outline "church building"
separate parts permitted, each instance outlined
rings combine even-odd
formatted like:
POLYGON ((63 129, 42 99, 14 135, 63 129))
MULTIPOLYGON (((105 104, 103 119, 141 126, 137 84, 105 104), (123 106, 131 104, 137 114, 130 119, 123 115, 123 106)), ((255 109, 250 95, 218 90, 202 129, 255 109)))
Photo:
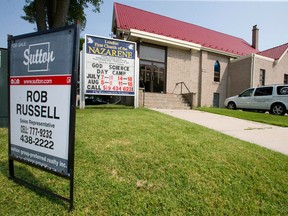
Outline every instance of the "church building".
POLYGON ((139 77, 140 97, 139 101, 140 105, 149 106, 149 102, 149 98, 155 98, 158 104, 150 104, 151 108, 152 107, 169 108, 164 95, 179 95, 185 97, 191 107, 207 106, 208 107, 224 107, 224 101, 227 97, 238 94, 246 88, 271 84, 279 84, 288 83, 288 43, 262 52, 258 51, 259 30, 255 24, 252 30, 252 44, 250 44, 243 39, 212 30, 199 26, 121 4, 114 2, 114 7, 112 25, 112 30, 116 38, 136 42, 137 46, 139 62, 139 77))

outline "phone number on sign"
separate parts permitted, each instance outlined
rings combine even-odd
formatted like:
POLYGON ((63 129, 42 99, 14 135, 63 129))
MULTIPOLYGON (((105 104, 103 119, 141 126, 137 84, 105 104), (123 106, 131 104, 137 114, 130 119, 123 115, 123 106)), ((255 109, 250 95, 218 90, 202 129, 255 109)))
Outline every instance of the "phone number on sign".
POLYGON ((37 136, 39 135, 40 137, 52 139, 52 130, 40 129, 39 129, 35 127, 28 127, 24 125, 21 125, 21 133, 28 134, 32 135, 37 136))
POLYGON ((118 91, 133 92, 133 87, 128 87, 114 86, 104 85, 103 88, 104 91, 108 91, 106 90, 111 91, 109 90, 118 91))
POLYGON ((37 146, 49 149, 54 149, 54 142, 50 140, 47 140, 39 138, 34 138, 31 136, 25 135, 21 135, 20 140, 25 143, 33 145, 31 144, 33 144, 37 146))

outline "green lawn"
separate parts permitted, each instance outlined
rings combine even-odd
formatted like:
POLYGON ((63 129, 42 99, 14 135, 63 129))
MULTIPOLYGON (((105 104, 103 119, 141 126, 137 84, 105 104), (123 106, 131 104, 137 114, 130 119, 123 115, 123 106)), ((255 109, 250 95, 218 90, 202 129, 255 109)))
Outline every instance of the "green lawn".
POLYGON ((247 111, 237 110, 233 110, 222 108, 214 108, 203 107, 199 108, 195 109, 198 110, 217 114, 234 117, 237 118, 248 120, 274 125, 284 127, 288 127, 288 117, 287 115, 283 116, 279 116, 266 113, 251 112, 247 111))
MULTIPOLYGON (((194 124, 145 109, 130 109, 123 107, 102 107, 77 110, 75 165, 75 209, 72 215, 288 215, 288 157, 283 155, 216 132, 194 124)), ((8 173, 7 154, 7 129, 0 129, 0 215, 67 215, 67 204, 14 183, 7 178, 8 173)), ((66 181, 45 172, 17 163, 16 174, 21 177, 41 186, 58 192, 64 195, 68 194, 68 185, 66 181)))

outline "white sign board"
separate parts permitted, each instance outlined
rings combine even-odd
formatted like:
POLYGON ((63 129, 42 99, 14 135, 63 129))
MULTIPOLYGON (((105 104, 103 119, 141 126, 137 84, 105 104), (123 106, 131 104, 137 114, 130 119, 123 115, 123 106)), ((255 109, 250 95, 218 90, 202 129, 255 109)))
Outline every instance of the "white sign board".
POLYGON ((118 40, 105 38, 89 35, 85 35, 84 58, 84 93, 94 95, 115 95, 134 96, 136 91, 136 69, 135 71, 136 63, 136 44, 132 42, 118 40))
POLYGON ((10 143, 9 156, 50 170, 65 175, 69 175, 68 167, 70 122, 71 92, 73 60, 74 56, 75 33, 73 28, 44 34, 15 38, 11 41, 10 54, 10 143))

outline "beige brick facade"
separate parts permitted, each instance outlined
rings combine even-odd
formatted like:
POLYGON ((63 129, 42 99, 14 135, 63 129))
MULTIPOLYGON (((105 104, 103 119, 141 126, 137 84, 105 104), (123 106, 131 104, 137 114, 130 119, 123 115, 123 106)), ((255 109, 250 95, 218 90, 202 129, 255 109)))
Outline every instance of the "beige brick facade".
POLYGON ((227 95, 228 97, 239 94, 239 93, 248 88, 251 86, 251 69, 252 59, 251 55, 240 59, 232 60, 230 64, 229 65, 229 73, 228 77, 229 81, 228 84, 228 93, 227 95))
MULTIPOLYGON (((163 43, 159 43, 152 41, 144 41, 148 44, 158 45, 166 48, 166 66, 165 89, 164 93, 170 94, 174 93, 179 94, 181 93, 181 87, 179 84, 176 88, 176 83, 183 82, 185 83, 191 93, 193 93, 193 106, 201 106, 212 107, 214 104, 214 95, 215 93, 219 95, 219 107, 223 109, 225 99, 228 97, 239 94, 247 88, 260 86, 260 70, 265 70, 265 85, 274 84, 282 84, 284 80, 284 74, 288 74, 288 55, 287 53, 277 61, 273 59, 265 57, 255 54, 239 57, 219 52, 217 50, 199 49, 189 49, 163 43), (220 65, 220 82, 214 82, 214 65, 217 60, 220 65)), ((186 88, 182 85, 182 93, 184 94, 188 92, 186 88)))
MULTIPOLYGON (((167 52, 167 93, 176 93, 180 93, 181 86, 175 87, 176 83, 183 82, 185 83, 191 92, 195 93, 197 99, 196 106, 213 106, 213 97, 214 93, 219 93, 220 98, 219 103, 220 107, 224 107, 223 106, 224 101, 227 96, 228 72, 229 57, 226 56, 205 51, 196 51, 184 50, 173 48, 168 47, 167 52), (217 60, 220 64, 220 82, 214 82, 214 65, 217 60)), ((187 90, 183 87, 183 94, 187 90)))
POLYGON ((280 60, 276 61, 272 59, 255 54, 234 60, 230 63, 229 68, 229 73, 228 96, 237 95, 242 91, 250 87, 257 87, 262 85, 260 82, 260 70, 265 70, 265 85, 276 84, 284 84, 284 74, 288 74, 288 54, 286 53, 280 60))
MULTIPOLYGON (((180 86, 175 88, 176 83, 183 82, 186 84, 190 91, 197 94, 198 93, 199 73, 199 59, 200 52, 193 53, 189 50, 183 50, 169 47, 167 50, 167 79, 166 77, 167 83, 167 93, 180 93, 180 86)), ((185 93, 188 91, 183 87, 183 93, 185 93)))
POLYGON ((224 106, 224 101, 227 95, 228 70, 229 57, 222 55, 210 52, 202 51, 201 64, 201 84, 200 82, 201 93, 199 96, 199 106, 205 106, 209 107, 213 106, 213 97, 214 93, 218 93, 220 97, 219 100, 219 106, 222 107, 224 106), (214 65, 216 61, 218 61, 220 65, 220 82, 215 82, 214 79, 214 65))
POLYGON ((265 70, 265 85, 274 84, 283 84, 284 80, 284 74, 288 74, 288 54, 286 53, 278 62, 271 59, 260 57, 262 56, 256 56, 255 61, 254 78, 253 82, 253 86, 258 86, 260 85, 259 80, 260 73, 260 69, 265 70))
MULTIPOLYGON (((194 93, 197 99, 196 106, 205 106, 209 107, 213 106, 213 97, 214 93, 218 93, 220 97, 219 100, 219 106, 224 108, 224 101, 227 97, 238 94, 249 87, 253 87, 260 86, 260 69, 265 71, 265 85, 274 84, 282 84, 284 81, 284 74, 288 74, 288 54, 286 54, 277 62, 272 59, 255 54, 253 54, 236 59, 231 57, 203 50, 195 52, 191 52, 190 50, 186 50, 167 47, 167 82, 166 89, 167 93, 180 93, 180 85, 175 90, 175 84, 179 82, 185 82, 190 91, 194 93), (214 82, 214 65, 217 60, 220 64, 220 82, 214 82)), ((183 94, 187 90, 183 87, 183 94)))

